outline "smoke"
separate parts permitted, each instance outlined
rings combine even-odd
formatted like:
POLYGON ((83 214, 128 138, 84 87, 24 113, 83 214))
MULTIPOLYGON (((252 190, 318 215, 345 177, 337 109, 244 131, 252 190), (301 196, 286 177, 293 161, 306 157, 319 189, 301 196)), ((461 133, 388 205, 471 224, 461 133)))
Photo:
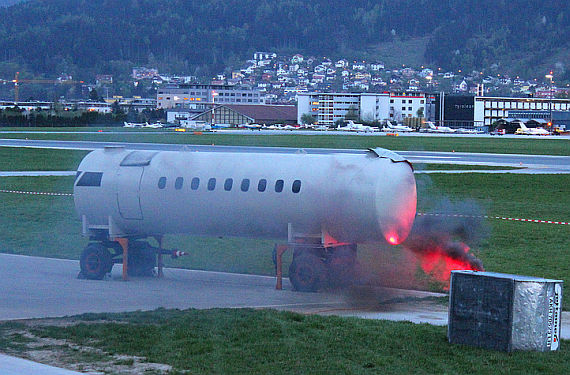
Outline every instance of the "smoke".
POLYGON ((377 290, 377 286, 408 289, 440 291, 448 289, 451 270, 485 270, 481 261, 470 248, 475 248, 491 233, 482 218, 483 213, 477 204, 471 201, 453 202, 447 199, 442 199, 427 212, 423 211, 423 215, 417 216, 410 234, 404 243, 397 247, 386 244, 376 245, 368 251, 364 248, 360 279, 357 283, 361 286, 347 291, 347 297, 354 303, 370 305, 385 300, 384 292, 377 290))

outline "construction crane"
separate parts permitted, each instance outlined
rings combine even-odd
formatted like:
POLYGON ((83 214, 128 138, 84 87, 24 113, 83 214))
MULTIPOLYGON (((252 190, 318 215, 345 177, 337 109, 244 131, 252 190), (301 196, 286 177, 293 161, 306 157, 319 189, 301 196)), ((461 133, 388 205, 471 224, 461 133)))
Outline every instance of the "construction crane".
POLYGON ((16 72, 15 77, 12 81, 14 84, 14 103, 17 103, 19 100, 19 87, 21 83, 26 83, 47 84, 73 84, 84 83, 84 81, 62 80, 55 80, 33 79, 19 79, 19 72, 16 72))

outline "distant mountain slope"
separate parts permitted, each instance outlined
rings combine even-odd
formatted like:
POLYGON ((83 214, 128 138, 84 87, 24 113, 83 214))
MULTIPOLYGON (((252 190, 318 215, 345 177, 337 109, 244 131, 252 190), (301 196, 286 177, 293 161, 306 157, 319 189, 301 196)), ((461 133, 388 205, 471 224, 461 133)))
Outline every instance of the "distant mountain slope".
POLYGON ((334 57, 358 57, 382 60, 378 44, 401 40, 429 38, 422 62, 435 64, 446 69, 479 69, 496 64, 503 70, 519 74, 530 74, 538 67, 569 63, 555 60, 554 56, 567 56, 559 51, 570 51, 569 18, 566 0, 451 0, 443 1, 417 0, 310 0, 197 0, 32 0, 9 8, 0 8, 0 75, 17 68, 35 73, 65 72, 86 75, 104 72, 114 73, 127 71, 134 64, 152 65, 169 71, 210 74, 248 57, 256 50, 293 52, 334 57))

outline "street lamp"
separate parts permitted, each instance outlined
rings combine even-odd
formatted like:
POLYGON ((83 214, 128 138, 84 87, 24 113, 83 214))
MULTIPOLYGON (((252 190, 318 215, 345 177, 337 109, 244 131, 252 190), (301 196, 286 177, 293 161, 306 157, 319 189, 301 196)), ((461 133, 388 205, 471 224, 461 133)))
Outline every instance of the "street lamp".
POLYGON ((550 131, 552 131, 553 127, 552 108, 552 94, 553 76, 553 72, 551 71, 550 70, 549 74, 545 75, 545 78, 550 80, 549 95, 549 107, 550 127, 550 131))
POLYGON ((213 126, 215 122, 215 98, 218 94, 217 92, 213 91, 212 94, 212 113, 211 126, 213 126))

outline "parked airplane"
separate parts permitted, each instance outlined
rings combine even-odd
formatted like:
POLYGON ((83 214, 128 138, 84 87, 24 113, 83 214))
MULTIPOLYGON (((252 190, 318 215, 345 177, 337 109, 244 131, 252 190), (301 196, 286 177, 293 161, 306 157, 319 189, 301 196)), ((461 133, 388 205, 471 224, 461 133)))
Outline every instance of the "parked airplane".
POLYGON ((516 130, 515 134, 524 135, 550 135, 550 132, 545 129, 540 127, 534 128, 529 128, 521 121, 519 121, 520 128, 516 130))
POLYGON ((143 126, 146 128, 162 128, 163 126, 163 124, 156 122, 158 123, 154 123, 150 124, 147 123, 143 126))
POLYGON ((245 129, 246 128, 253 130, 260 130, 262 129, 262 125, 253 123, 246 123, 242 125, 245 129))
POLYGON ((349 120, 346 126, 340 127, 337 129, 341 131, 364 132, 371 132, 378 131, 378 129, 358 123, 355 123, 351 120, 349 120))
MULTIPOLYGON (((388 131, 407 132, 413 132, 414 130, 413 128, 400 124, 393 125, 389 120, 387 123, 387 127, 388 131)), ((387 128, 382 128, 385 129, 387 128)))
POLYGON ((428 121, 426 124, 427 128, 426 127, 427 132, 440 133, 454 133, 457 131, 456 130, 449 127, 443 126, 437 126, 432 122, 428 121))
POLYGON ((480 134, 484 131, 473 129, 460 128, 456 130, 456 133, 461 134, 480 134))
POLYGON ((147 125, 147 123, 140 123, 124 122, 124 127, 126 128, 130 128, 143 127, 147 125))

